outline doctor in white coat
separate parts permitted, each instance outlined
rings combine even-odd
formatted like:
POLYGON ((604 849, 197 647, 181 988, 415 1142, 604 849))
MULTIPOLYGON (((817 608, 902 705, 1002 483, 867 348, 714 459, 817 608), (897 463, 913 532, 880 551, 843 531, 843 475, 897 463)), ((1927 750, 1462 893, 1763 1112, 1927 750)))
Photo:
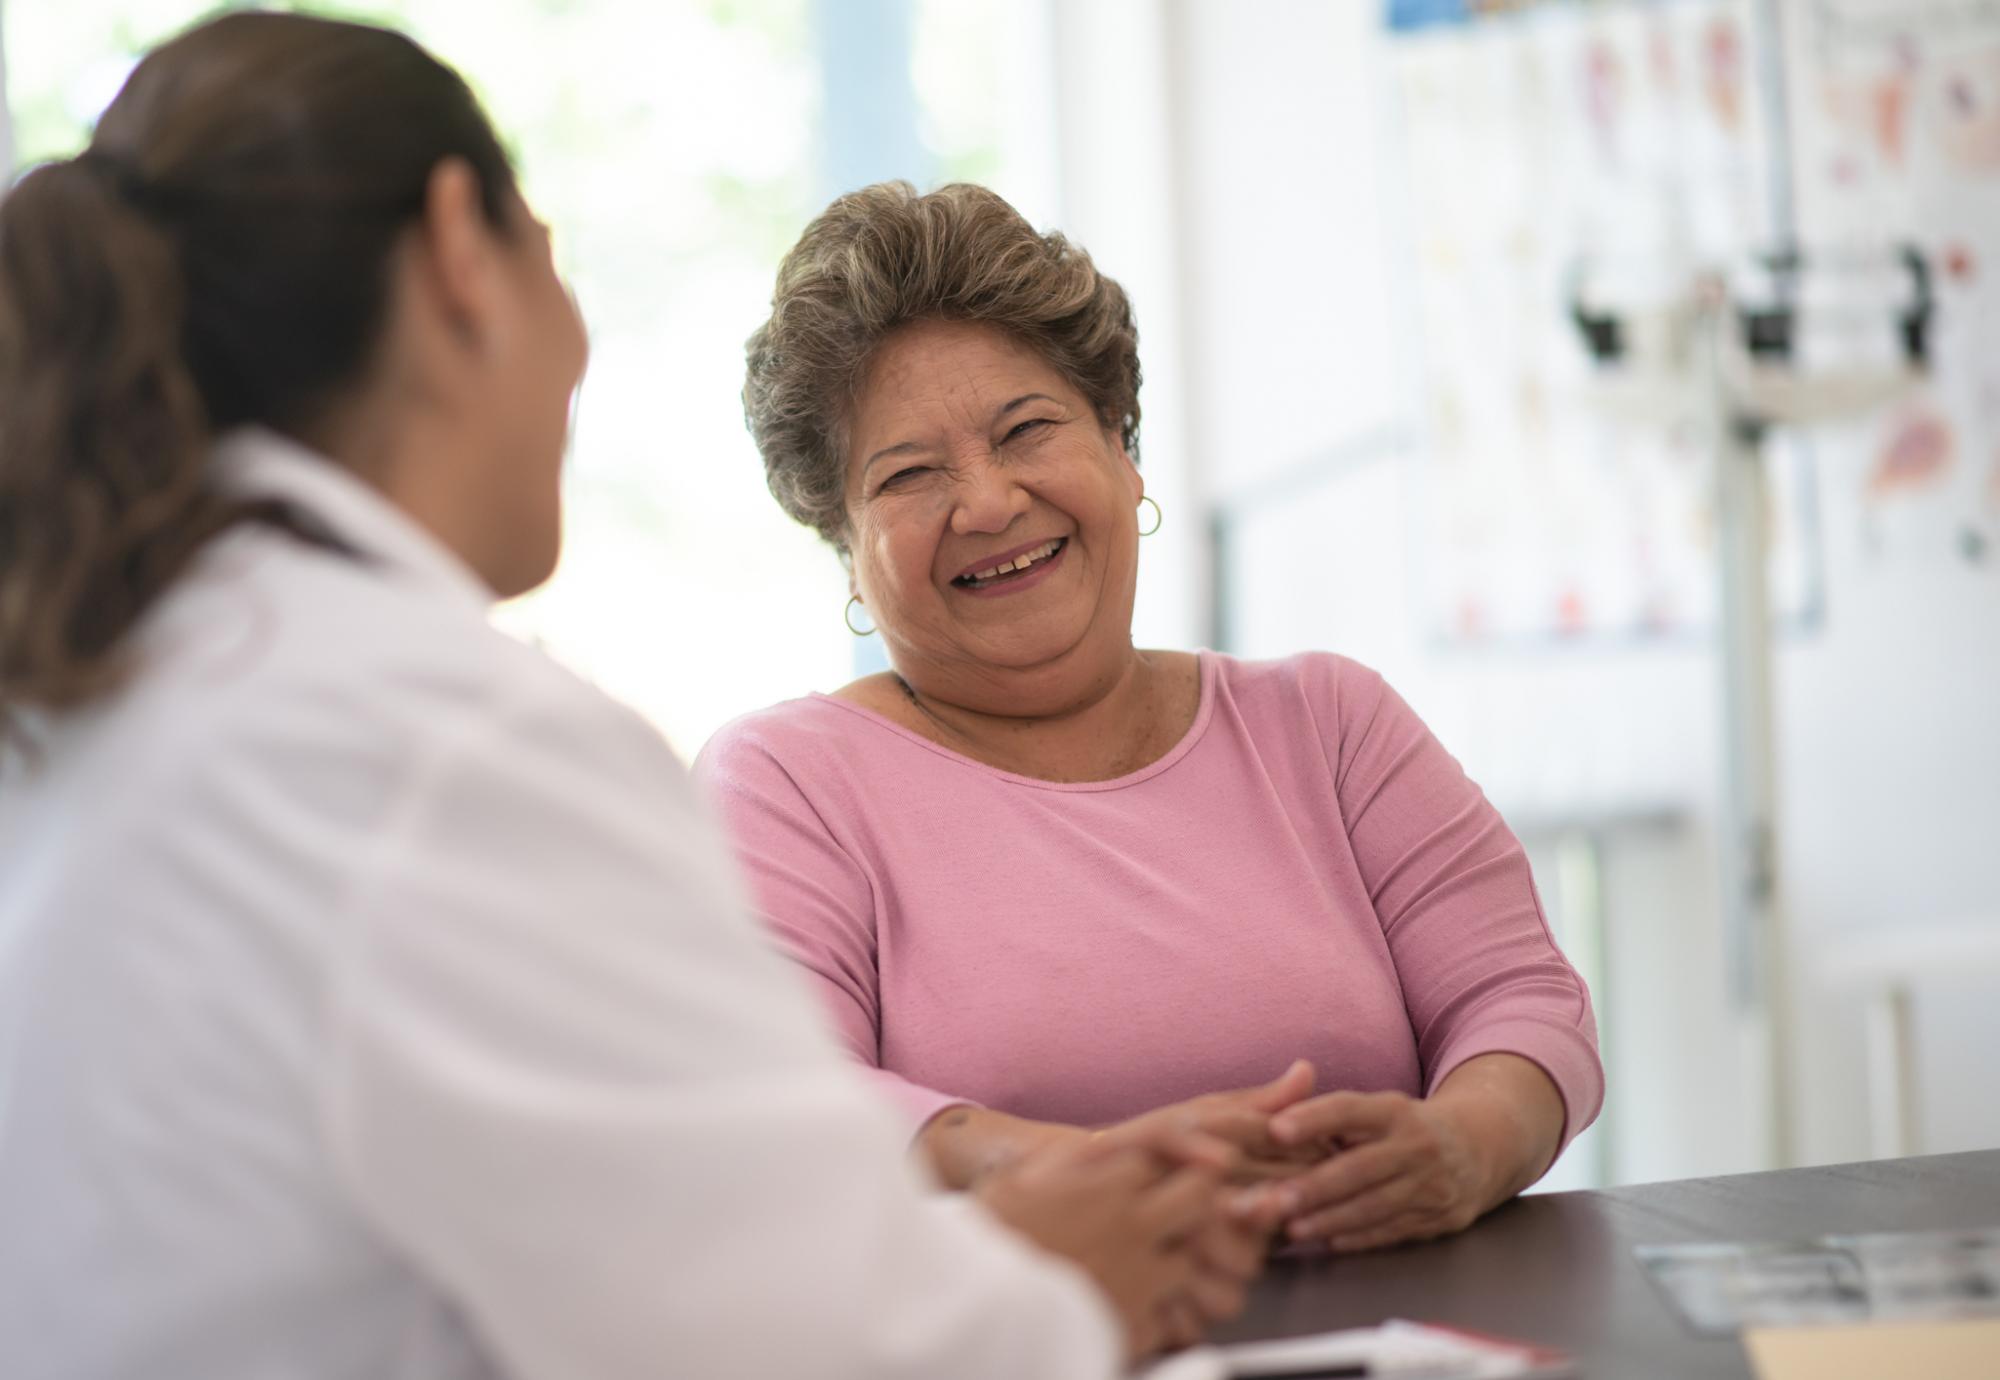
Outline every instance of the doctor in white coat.
POLYGON ((80 159, 34 171, 0 205, 0 1374, 10 1380, 303 1378, 597 1380, 671 1376, 1098 1378, 1238 1307, 1273 1203, 1226 1198, 1203 1143, 1179 1145, 1179 1159, 1105 1144, 994 1176, 984 1204, 932 1194, 908 1166, 898 1130, 835 1054, 786 966, 760 946, 720 844, 667 747, 641 720, 486 624, 488 603, 544 580, 559 548, 558 472, 585 336, 491 130, 457 76, 397 34, 293 16, 239 13, 190 31, 140 64, 80 159))

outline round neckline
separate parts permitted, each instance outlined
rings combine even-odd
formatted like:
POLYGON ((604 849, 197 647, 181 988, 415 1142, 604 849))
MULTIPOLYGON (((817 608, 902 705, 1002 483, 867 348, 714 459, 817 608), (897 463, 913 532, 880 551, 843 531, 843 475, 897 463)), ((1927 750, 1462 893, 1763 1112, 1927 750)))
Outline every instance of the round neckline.
POLYGON ((1178 741, 1156 760, 1131 772, 1105 780, 1071 782, 1053 781, 1005 770, 945 746, 869 708, 824 692, 812 692, 809 698, 849 712, 947 760, 1008 783, 1057 792, 1101 792, 1136 786, 1164 772, 1185 757, 1202 738, 1212 717, 1218 672, 1216 657, 1206 649, 1197 649, 1199 700, 1194 720, 1178 741))

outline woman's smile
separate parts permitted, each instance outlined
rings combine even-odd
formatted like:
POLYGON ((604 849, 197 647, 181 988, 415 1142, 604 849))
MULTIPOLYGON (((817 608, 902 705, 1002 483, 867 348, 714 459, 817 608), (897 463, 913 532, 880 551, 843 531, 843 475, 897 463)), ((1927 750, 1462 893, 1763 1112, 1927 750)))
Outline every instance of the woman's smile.
POLYGON ((980 564, 952 579, 951 587, 959 592, 982 597, 991 597, 1015 593, 1040 584, 1061 565, 1070 541, 1065 537, 1045 541, 1004 553, 997 559, 983 559, 980 564))

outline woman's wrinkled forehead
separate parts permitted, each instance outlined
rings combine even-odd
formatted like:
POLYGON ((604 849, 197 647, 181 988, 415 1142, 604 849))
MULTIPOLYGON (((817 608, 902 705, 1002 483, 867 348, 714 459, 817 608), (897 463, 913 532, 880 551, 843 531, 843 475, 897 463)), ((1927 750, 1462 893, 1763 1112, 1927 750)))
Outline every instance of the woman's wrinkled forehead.
POLYGON ((1053 374, 1052 366, 1036 351, 1007 332, 973 322, 921 321, 902 328, 883 341, 871 356, 858 394, 861 401, 891 396, 914 403, 949 404, 1005 384, 1025 374, 1053 374))
MULTIPOLYGON (((1046 395, 1066 406, 1087 405, 1073 383, 1042 353, 1013 333, 975 321, 923 320, 897 329, 872 352, 852 391, 841 429, 850 445, 867 445, 861 432, 921 422, 979 428, 991 423, 996 408, 1028 391, 1046 395)), ((856 458, 851 447, 844 456, 850 465, 856 458)))

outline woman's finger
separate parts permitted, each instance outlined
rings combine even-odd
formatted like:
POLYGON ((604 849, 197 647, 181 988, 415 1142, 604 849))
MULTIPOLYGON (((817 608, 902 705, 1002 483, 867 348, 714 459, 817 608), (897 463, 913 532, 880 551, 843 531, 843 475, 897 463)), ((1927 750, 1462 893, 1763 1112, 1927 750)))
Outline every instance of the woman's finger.
POLYGON ((1390 1140, 1373 1142, 1337 1154, 1290 1181, 1298 1205, 1293 1215, 1311 1213, 1349 1200, 1413 1169, 1406 1148, 1390 1140))
POLYGON ((1243 1150, 1229 1140, 1203 1129, 1189 1129, 1165 1135, 1157 1142, 1156 1153, 1172 1163, 1193 1168, 1205 1168, 1221 1176, 1235 1175, 1243 1170, 1246 1160, 1243 1150))
POLYGON ((1270 1133, 1268 1114, 1229 1101, 1215 1100, 1199 1106, 1189 1106, 1182 1124, 1189 1130, 1222 1139, 1246 1153, 1265 1156, 1289 1153, 1270 1133))
POLYGON ((1337 1234, 1326 1238, 1327 1247, 1336 1252, 1349 1253, 1382 1248, 1393 1245, 1429 1239, 1445 1233, 1447 1227, 1439 1222, 1432 1213, 1419 1212, 1404 1214, 1368 1229, 1337 1234))
POLYGON ((1320 1154, 1318 1146, 1290 1146, 1279 1141, 1270 1130, 1270 1115, 1234 1098, 1233 1094, 1209 1098, 1188 1106, 1188 1125, 1199 1131, 1225 1140, 1240 1149, 1249 1160, 1263 1160, 1266 1173, 1271 1165, 1309 1163, 1320 1154))
POLYGON ((1106 1151, 1125 1149, 1142 1151, 1170 1164, 1206 1167, 1219 1174, 1233 1174, 1241 1171, 1244 1163, 1243 1152, 1226 1138, 1213 1134, 1190 1122, 1150 1116, 1110 1128, 1093 1137, 1090 1143, 1106 1151))
POLYGON ((1282 1185, 1295 1181, 1324 1160, 1301 1158, 1273 1159, 1247 1155, 1227 1177, 1231 1183, 1247 1188, 1282 1185))
POLYGON ((1287 1229, 1293 1240, 1327 1239, 1337 1235, 1352 1235, 1371 1231, 1411 1210, 1419 1188, 1419 1180, 1413 1176, 1397 1176, 1333 1207, 1294 1219, 1287 1229))
POLYGON ((1229 1175, 1237 1183, 1259 1183, 1288 1178, 1324 1158, 1324 1152, 1316 1145, 1293 1147, 1281 1144, 1270 1134, 1267 1116, 1242 1108, 1222 1110, 1203 1129, 1228 1141, 1240 1150, 1240 1159, 1229 1175))
POLYGON ((1363 1093, 1345 1091, 1326 1094, 1287 1108, 1271 1117, 1271 1134, 1280 1144, 1292 1146, 1314 1141, 1326 1142, 1377 1138, 1389 1131, 1405 1113, 1412 1100, 1400 1093, 1363 1093))
POLYGON ((1245 1229, 1261 1236, 1267 1235, 1301 1210, 1299 1194, 1290 1184, 1288 1180, 1268 1184, 1237 1188, 1226 1197, 1223 1205, 1226 1216, 1245 1229))
POLYGON ((1242 1090, 1240 1096, 1246 1108, 1267 1116, 1311 1096, 1316 1074, 1311 1063, 1303 1058, 1295 1060, 1283 1073, 1269 1083, 1242 1090))

